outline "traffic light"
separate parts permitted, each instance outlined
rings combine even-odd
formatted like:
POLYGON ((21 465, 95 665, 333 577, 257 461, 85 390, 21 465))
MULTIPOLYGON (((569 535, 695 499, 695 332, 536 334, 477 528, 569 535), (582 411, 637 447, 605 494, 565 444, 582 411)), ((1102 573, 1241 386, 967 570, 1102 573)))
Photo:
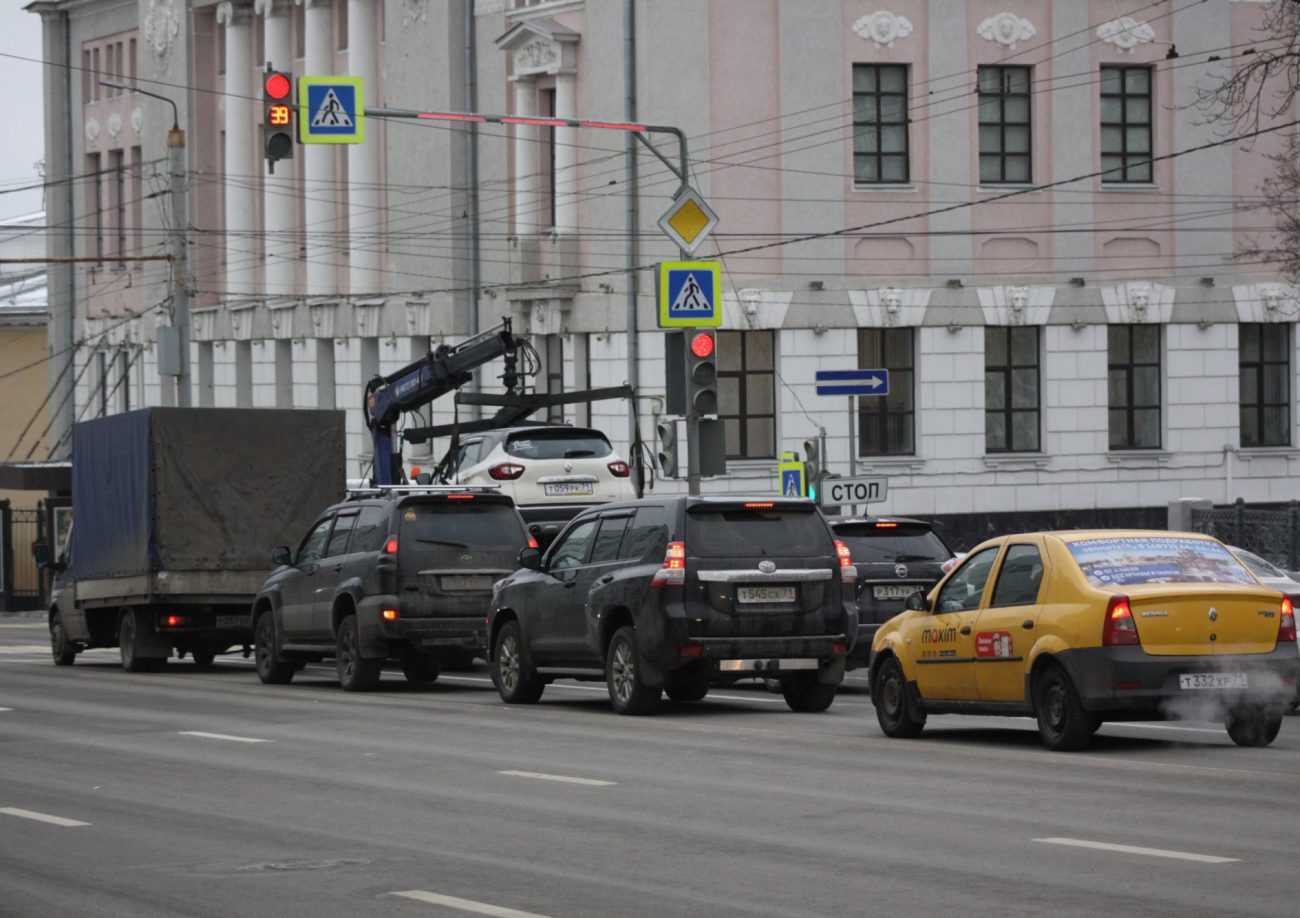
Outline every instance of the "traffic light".
POLYGON ((269 173, 273 175, 275 162, 292 158, 294 149, 293 128, 293 108, 292 103, 293 81, 289 74, 268 68, 264 75, 264 107, 265 155, 269 173))
POLYGON ((675 478, 680 477, 680 470, 676 421, 672 419, 661 419, 656 426, 658 445, 656 456, 661 476, 665 478, 675 478))
POLYGON ((699 416, 718 414, 718 391, 716 358, 716 339, 714 330, 696 329, 686 333, 687 345, 686 361, 687 373, 687 410, 699 416))
POLYGON ((804 480, 806 491, 806 496, 815 501, 817 497, 822 478, 819 450, 819 444, 817 439, 810 439, 803 442, 804 453, 805 457, 804 464, 804 480))

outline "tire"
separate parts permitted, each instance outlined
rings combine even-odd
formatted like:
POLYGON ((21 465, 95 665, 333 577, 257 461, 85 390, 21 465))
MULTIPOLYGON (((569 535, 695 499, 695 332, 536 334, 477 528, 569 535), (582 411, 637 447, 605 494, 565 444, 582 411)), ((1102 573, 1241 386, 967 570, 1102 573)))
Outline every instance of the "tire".
POLYGON ((832 704, 836 694, 837 686, 818 683, 816 674, 810 671, 798 673, 781 681, 782 694, 788 706, 792 711, 800 713, 818 713, 826 711, 832 704))
POLYGON ((920 735, 927 721, 924 713, 915 710, 910 697, 906 680, 898 660, 889 655, 879 666, 870 693, 877 715, 878 722, 883 733, 890 738, 914 738, 920 735))
POLYGON ((147 672, 160 670, 165 664, 167 658, 142 657, 140 653, 139 640, 139 628, 135 612, 129 609, 123 613, 119 626, 119 644, 122 668, 127 672, 147 672))
POLYGON ((216 653, 209 647, 204 646, 192 649, 191 654, 192 660, 196 667, 201 668, 206 668, 211 666, 215 659, 216 653))
POLYGON ((340 624, 337 637, 336 660, 338 679, 341 688, 346 691, 355 692, 368 691, 373 689, 379 684, 383 660, 361 657, 360 646, 359 626, 355 615, 347 615, 340 624))
POLYGON ((281 685, 290 683, 298 667, 294 663, 278 659, 276 653, 276 637, 273 613, 268 611, 259 618, 255 627, 254 642, 254 657, 256 673, 263 684, 281 685))
POLYGON ((631 626, 625 626, 616 632, 608 647, 606 663, 606 681, 611 704, 617 713, 625 715, 642 715, 650 713, 658 706, 662 695, 662 689, 647 687, 642 679, 635 643, 635 631, 631 626))
POLYGON ((1035 681, 1033 688, 1034 703, 1040 736, 1047 747, 1054 751, 1078 751, 1087 747, 1096 729, 1097 718, 1083 708, 1068 675, 1058 666, 1053 665, 1042 672, 1035 681))
POLYGON ((1264 747, 1272 743, 1280 731, 1283 715, 1280 711, 1252 707, 1229 711, 1225 724, 1229 736, 1237 745, 1245 747, 1264 747))
POLYGON ((52 616, 50 622, 50 636, 52 657, 55 665, 60 666, 69 666, 74 663, 77 652, 74 644, 69 640, 61 618, 61 613, 55 612, 52 616))
POLYGON ((440 667, 437 659, 431 656, 414 652, 403 655, 401 662, 403 672, 407 681, 413 684, 430 684, 436 681, 440 673, 440 667))
POLYGON ((677 702, 697 702, 703 700, 711 689, 708 671, 698 670, 681 670, 671 676, 665 688, 665 692, 670 700, 677 702))
POLYGON ((498 639, 492 667, 493 680, 503 701, 508 704, 533 704, 539 700, 546 685, 532 668, 526 653, 518 623, 511 620, 503 626, 498 639))

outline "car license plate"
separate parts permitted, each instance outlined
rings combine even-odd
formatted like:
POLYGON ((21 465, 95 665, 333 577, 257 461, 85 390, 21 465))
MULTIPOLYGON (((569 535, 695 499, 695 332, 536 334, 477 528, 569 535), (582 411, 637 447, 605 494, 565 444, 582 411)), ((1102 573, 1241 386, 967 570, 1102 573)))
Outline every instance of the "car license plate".
POLYGON ((792 586, 738 586, 737 591, 737 600, 742 603, 787 603, 794 602, 796 598, 796 588, 792 586))
POLYGON ((594 494, 594 483, 590 482, 561 482, 543 484, 544 495, 549 496, 589 496, 594 494))
POLYGON ((1247 673, 1192 673, 1180 675, 1180 689, 1187 689, 1248 688, 1247 673))
POLYGON ((216 618, 216 627, 229 629, 240 628, 245 628, 249 626, 249 619, 247 616, 233 615, 218 615, 216 618))
POLYGON ((485 575, 445 575, 441 577, 441 588, 446 591, 491 591, 493 580, 491 576, 485 575))
POLYGON ((921 585, 911 584, 890 584, 886 585, 873 585, 872 594, 875 599, 902 599, 921 589, 921 585))

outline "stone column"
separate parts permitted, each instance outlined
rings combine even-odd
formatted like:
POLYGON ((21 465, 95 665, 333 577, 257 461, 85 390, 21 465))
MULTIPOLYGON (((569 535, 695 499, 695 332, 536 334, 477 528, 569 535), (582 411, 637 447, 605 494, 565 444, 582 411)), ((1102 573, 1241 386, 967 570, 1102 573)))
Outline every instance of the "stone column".
MULTIPOLYGON (((336 229, 336 204, 333 189, 335 147, 328 144, 315 145, 305 144, 297 148, 303 159, 303 193, 305 197, 306 291, 309 296, 322 296, 336 292, 338 283, 334 267, 339 259, 340 247, 332 232, 336 229)), ((305 10, 305 51, 303 75, 325 75, 333 73, 332 11, 331 0, 296 0, 305 10)))
MULTIPOLYGON (((577 230, 577 146, 576 130, 572 128, 554 128, 555 183, 555 229, 562 233, 571 233, 577 230)), ((555 118, 576 120, 576 79, 573 73, 561 73, 556 76, 555 118)))
MULTIPOLYGON (((372 135, 364 143, 348 145, 348 168, 349 196, 348 231, 350 254, 350 292, 354 295, 373 296, 382 291, 381 270, 381 198, 379 188, 381 164, 379 137, 372 135)), ((374 0, 348 0, 348 73, 363 78, 368 105, 377 106, 378 76, 374 0)), ((378 125, 373 121, 368 127, 367 133, 378 125)))
MULTIPOLYGON (((296 212, 294 175, 295 158, 277 162, 275 174, 264 176, 263 207, 263 221, 265 233, 264 291, 268 298, 279 299, 290 297, 295 293, 295 267, 296 249, 294 234, 296 212)), ((256 11, 264 17, 265 64, 269 62, 274 69, 292 73, 294 61, 291 33, 290 0, 256 0, 256 11)), ((300 156, 302 149, 300 145, 295 152, 300 156)))
POLYGON ((256 192, 253 183, 255 173, 255 129, 254 98, 257 94, 253 71, 252 52, 251 6, 237 6, 228 0, 217 5, 217 22, 225 27, 225 95, 223 100, 225 119, 225 173, 227 177, 224 191, 226 244, 225 289, 231 292, 252 290, 254 274, 256 192))
MULTIPOLYGON (((514 128, 515 132, 514 186, 515 226, 516 235, 523 237, 535 233, 539 217, 536 191, 538 162, 537 149, 537 130, 535 126, 516 124, 514 128)), ((514 106, 512 114, 529 118, 536 116, 536 94, 534 82, 530 79, 516 79, 514 86, 514 106)))

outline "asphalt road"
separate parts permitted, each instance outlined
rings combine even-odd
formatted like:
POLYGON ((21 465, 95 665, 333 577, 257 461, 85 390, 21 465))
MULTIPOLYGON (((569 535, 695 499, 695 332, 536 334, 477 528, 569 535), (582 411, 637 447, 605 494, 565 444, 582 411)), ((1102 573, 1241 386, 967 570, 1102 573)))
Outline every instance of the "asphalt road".
POLYGON ((975 915, 1294 916, 1300 813, 1300 718, 1290 716, 1271 748, 1241 749, 1210 723, 1107 725, 1085 754, 1049 753, 1029 720, 936 716, 918 741, 889 740, 879 732, 862 680, 852 678, 827 714, 799 715, 758 686, 713 692, 703 703, 667 705, 651 718, 613 715, 602 685, 552 684, 537 707, 503 706, 483 671, 446 674, 434 685, 415 689, 391 672, 373 695, 343 694, 326 667, 309 667, 288 687, 261 686, 247 661, 224 657, 207 672, 174 660, 158 674, 125 674, 114 650, 85 653, 71 669, 51 665, 40 621, 0 616, 0 916, 429 916, 714 916, 975 915))

